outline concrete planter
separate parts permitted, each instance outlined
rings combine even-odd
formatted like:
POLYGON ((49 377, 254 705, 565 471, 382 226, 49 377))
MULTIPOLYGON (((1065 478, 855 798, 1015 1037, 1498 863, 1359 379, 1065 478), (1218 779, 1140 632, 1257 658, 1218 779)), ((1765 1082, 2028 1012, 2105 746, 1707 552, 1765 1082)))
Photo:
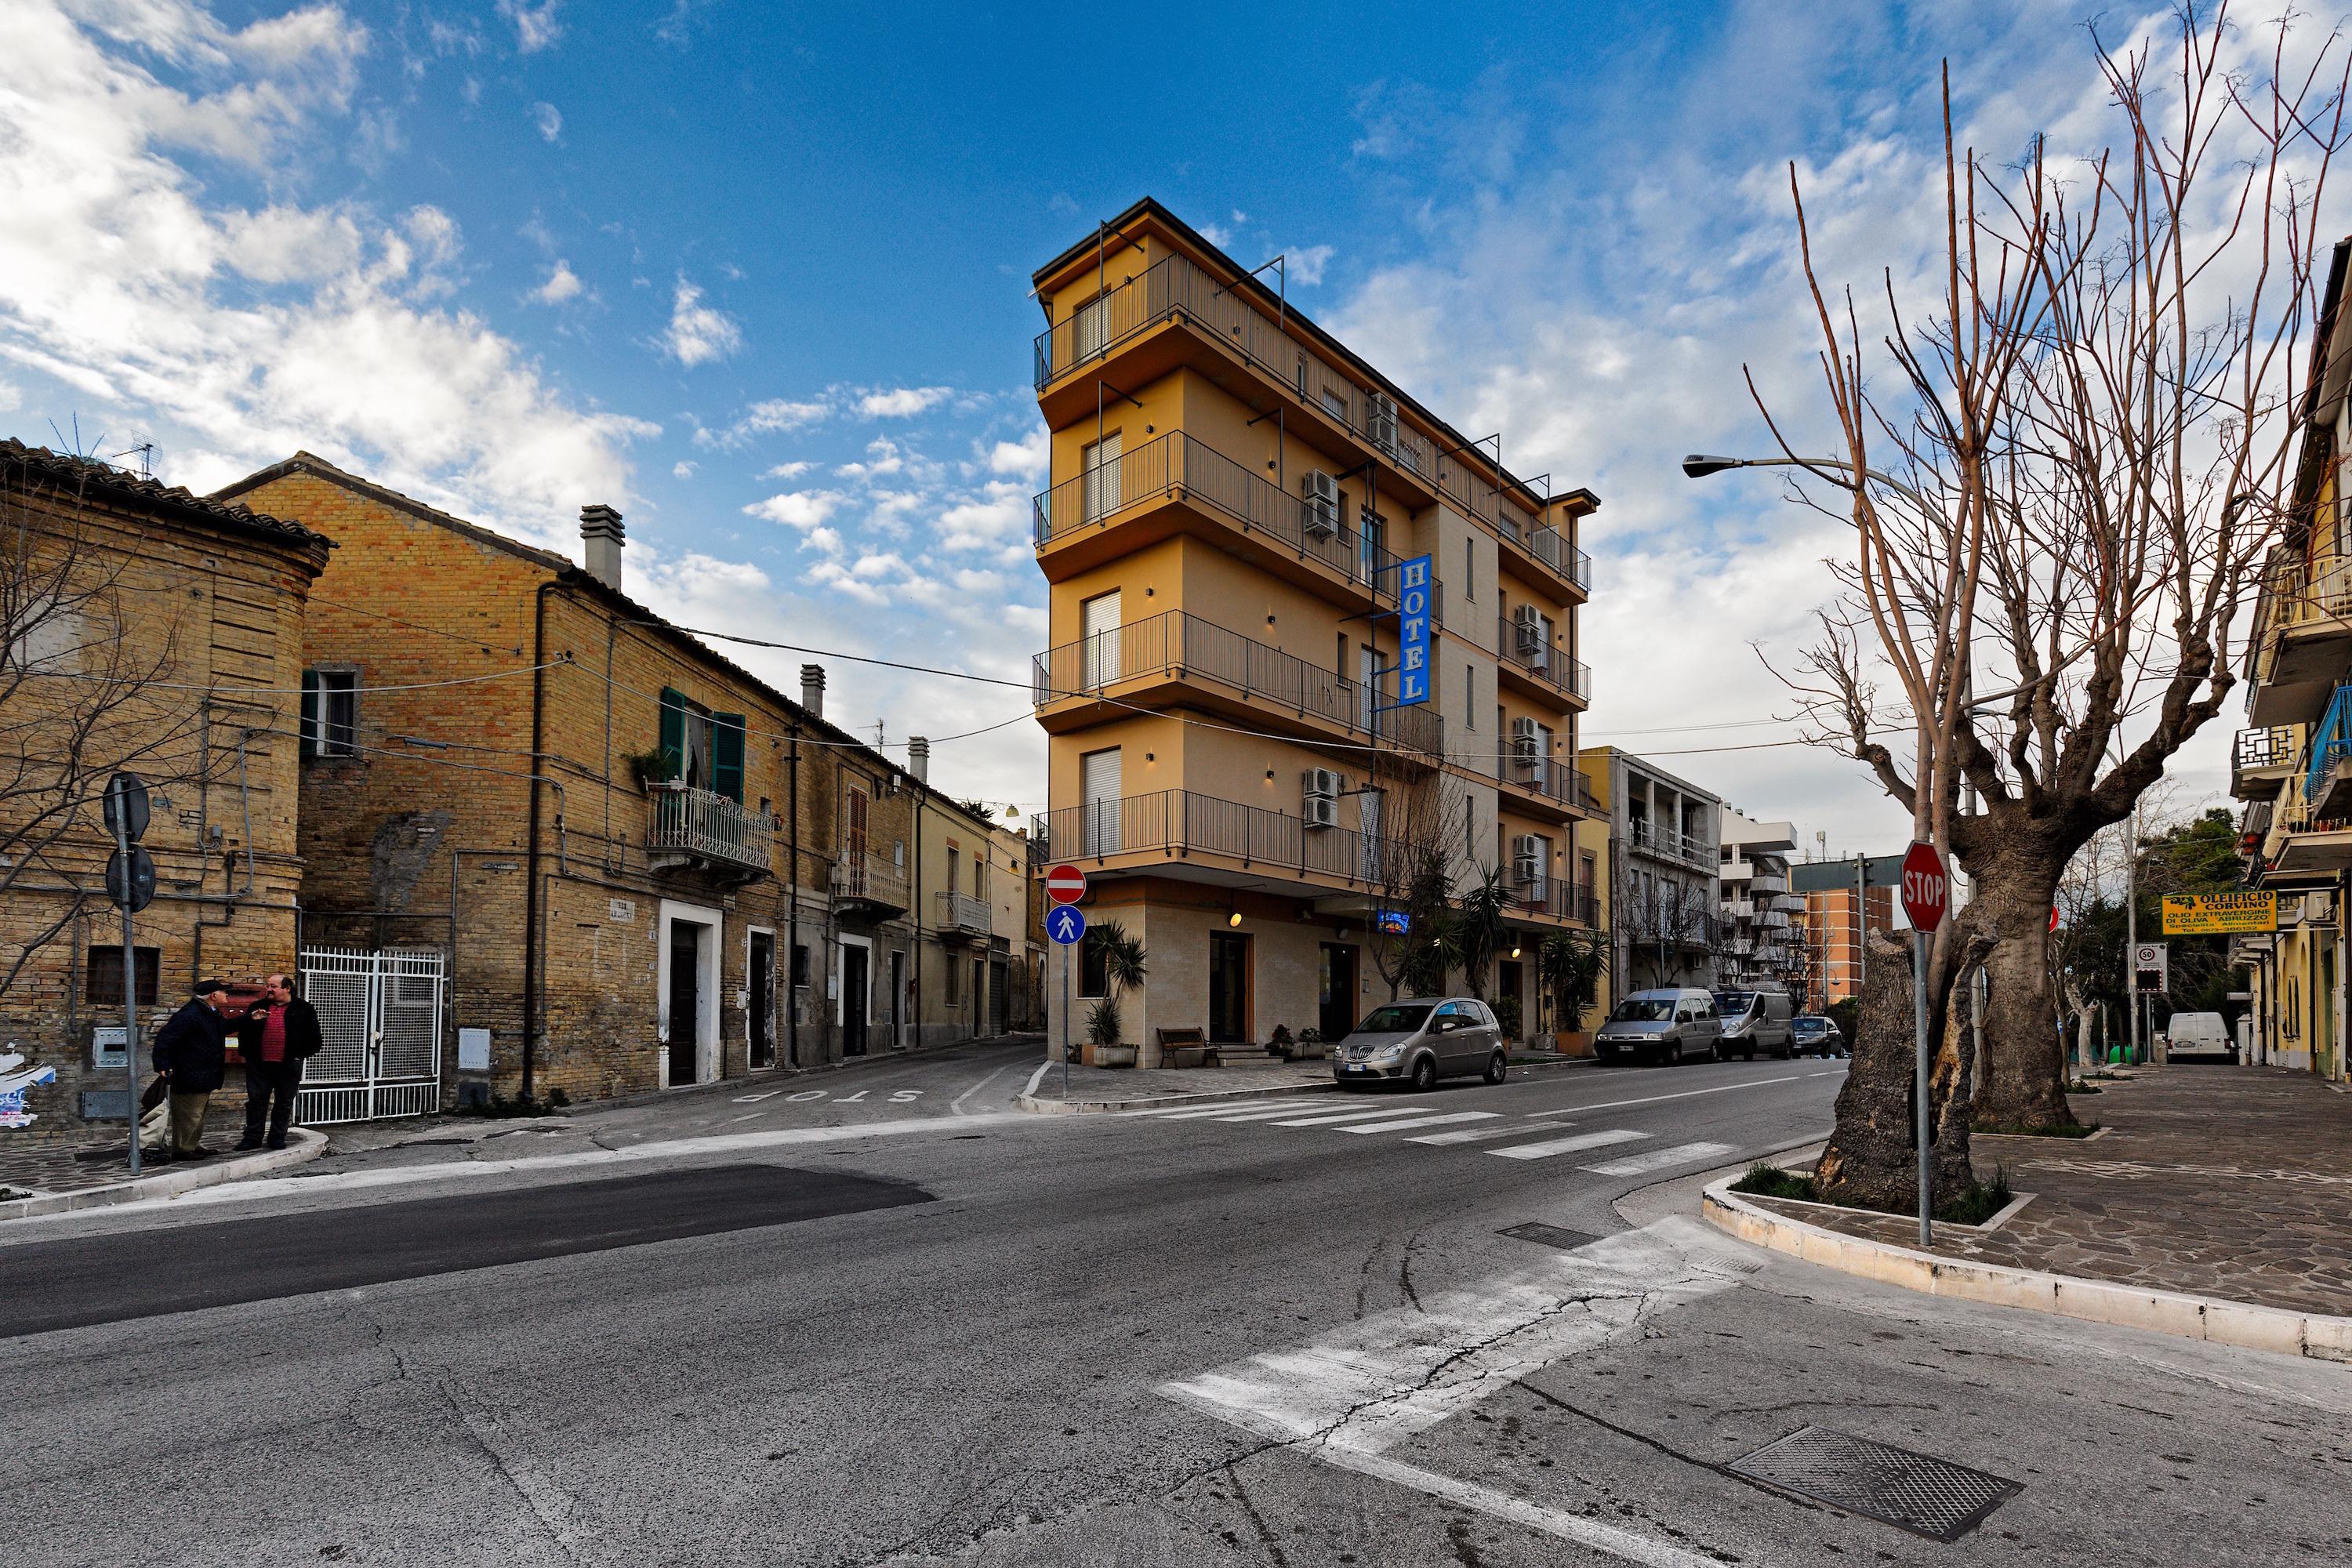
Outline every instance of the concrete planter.
POLYGON ((1572 1058, 1589 1058, 1594 1055, 1594 1031, 1587 1029, 1556 1031, 1556 1049, 1562 1055, 1572 1058))
POLYGON ((1132 1068, 1136 1065, 1138 1047, 1131 1045, 1099 1045, 1089 1042, 1084 1047, 1081 1058, 1084 1065, 1108 1068, 1132 1068))

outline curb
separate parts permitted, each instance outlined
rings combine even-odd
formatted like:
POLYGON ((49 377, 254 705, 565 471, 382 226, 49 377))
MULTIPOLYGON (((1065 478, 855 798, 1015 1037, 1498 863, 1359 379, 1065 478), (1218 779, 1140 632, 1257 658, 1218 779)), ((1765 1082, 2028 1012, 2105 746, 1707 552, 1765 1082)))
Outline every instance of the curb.
POLYGON ((1040 1099, 1025 1092, 1012 1101, 1016 1110, 1041 1114, 1075 1114, 1118 1112, 1178 1105, 1209 1105, 1306 1093, 1335 1093, 1337 1086, 1327 1079, 1309 1084, 1139 1097, 1118 1100, 1073 1100, 1040 1099))
POLYGON ((75 1212, 159 1198, 168 1199, 194 1190, 272 1174, 318 1158, 327 1151, 327 1135, 309 1128, 292 1128, 289 1147, 238 1158, 223 1158, 202 1165, 68 1193, 53 1194, 0 1203, 0 1221, 75 1212))
POLYGON ((2311 1314, 2174 1292, 2153 1290, 2004 1266, 1951 1258, 1844 1235, 1767 1211, 1728 1191, 1730 1177, 1706 1187, 1702 1211, 1708 1223, 1738 1239, 1846 1273, 1923 1293, 2010 1307, 2324 1361, 2352 1363, 2352 1318, 2311 1314))

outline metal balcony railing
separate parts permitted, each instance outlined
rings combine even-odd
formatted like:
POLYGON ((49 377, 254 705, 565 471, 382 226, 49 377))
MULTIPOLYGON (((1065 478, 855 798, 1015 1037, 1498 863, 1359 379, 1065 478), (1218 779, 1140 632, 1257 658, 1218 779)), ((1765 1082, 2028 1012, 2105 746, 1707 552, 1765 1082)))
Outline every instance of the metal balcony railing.
POLYGON ((906 871, 893 861, 865 851, 845 848, 832 867, 831 889, 837 900, 856 900, 904 911, 909 901, 909 882, 906 871))
POLYGON ((1389 699, 1357 682, 1186 611, 1171 610, 1047 650, 1033 658, 1033 701, 1040 710, 1066 699, 1092 696, 1124 681, 1161 675, 1207 681, 1367 738, 1393 740, 1400 747, 1433 756, 1443 755, 1444 726, 1441 715, 1428 705, 1381 708, 1389 699))
POLYGON ((1749 885, 1750 893, 1761 895, 1775 895, 1786 893, 1788 884, 1785 874, 1771 872, 1757 872, 1750 875, 1749 885))
POLYGON ((1171 320, 1183 320, 1285 388, 1304 405, 1339 424, 1400 468, 1428 480, 1438 463, 1434 443, 1402 423, 1396 403, 1286 331, 1234 285, 1223 282, 1185 257, 1170 256, 1050 327, 1034 340, 1033 381, 1038 390, 1090 360, 1107 357, 1128 340, 1171 320))
POLYGON ((1702 838, 1644 821, 1637 820, 1629 825, 1626 837, 1631 847, 1653 855, 1710 869, 1716 865, 1717 853, 1715 846, 1702 838))
POLYGON ((1148 500, 1180 492, 1186 500, 1225 516, 1248 534, 1267 536, 1303 559, 1312 559, 1351 581, 1393 599, 1398 556, 1341 523, 1328 530, 1310 529, 1306 498, 1293 495, 1183 431, 1172 431, 1036 495, 1033 504, 1034 542, 1040 552, 1055 541, 1148 500))
POLYGON ((1506 784, 1563 805, 1573 806, 1580 804, 1578 786, 1582 778, 1571 764, 1556 758, 1521 758, 1515 755, 1507 758, 1500 775, 1506 784))
POLYGON ((992 910, 989 902, 983 899, 963 892, 941 890, 935 893, 934 924, 937 928, 943 931, 986 934, 991 931, 992 910))
POLYGON ((1402 887, 1412 860, 1410 847, 1401 841, 1339 827, 1312 828, 1300 817, 1184 790, 1169 790, 1048 811, 1047 839, 1057 859, 1093 859, 1142 852, 1204 853, 1375 887, 1402 887))
POLYGON ((1507 903, 1516 912, 1576 921, 1588 925, 1598 925, 1597 901, 1592 889, 1558 878, 1546 878, 1513 884, 1507 896, 1507 903))
POLYGON ((2300 750, 2303 728, 2297 724, 2240 731, 2235 734, 2233 747, 2233 769, 2242 770, 2290 766, 2300 750))
POLYGON ((677 782, 647 785, 654 810, 646 842, 649 854, 658 860, 688 858, 764 871, 772 864, 773 820, 769 815, 750 810, 728 796, 677 782))

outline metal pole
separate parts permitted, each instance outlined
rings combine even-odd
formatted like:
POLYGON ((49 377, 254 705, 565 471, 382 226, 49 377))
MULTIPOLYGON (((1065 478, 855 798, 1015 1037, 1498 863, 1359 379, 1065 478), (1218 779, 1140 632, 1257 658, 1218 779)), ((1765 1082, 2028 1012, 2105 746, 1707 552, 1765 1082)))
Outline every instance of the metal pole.
POLYGON ((1927 932, 1914 931, 1914 998, 1919 1243, 1924 1247, 1932 1245, 1931 1195, 1933 1181, 1933 1155, 1930 1127, 1928 1023, 1927 984, 1929 938, 1927 932))
POLYGON ((115 836, 118 854, 123 868, 125 900, 121 907, 122 922, 122 952, 125 1018, 126 1107, 129 1124, 129 1173, 134 1180, 142 1173, 140 1089, 139 1079, 134 920, 129 899, 131 858, 127 833, 127 795, 117 781, 109 784, 115 795, 115 836))
POLYGON ((1071 986, 1072 943, 1059 943, 1065 956, 1062 962, 1064 980, 1064 1005, 1061 1033, 1063 1055, 1062 1084, 1066 1105, 1071 1093, 1069 1080, 1071 986))
POLYGON ((2138 802, 2136 798, 2131 818, 2130 839, 2126 847, 2126 973, 2128 986, 2133 994, 2130 1021, 2131 1030, 2129 1060, 2137 1064, 2143 1038, 2141 998, 2137 994, 2137 861, 2140 840, 2140 814, 2138 802))

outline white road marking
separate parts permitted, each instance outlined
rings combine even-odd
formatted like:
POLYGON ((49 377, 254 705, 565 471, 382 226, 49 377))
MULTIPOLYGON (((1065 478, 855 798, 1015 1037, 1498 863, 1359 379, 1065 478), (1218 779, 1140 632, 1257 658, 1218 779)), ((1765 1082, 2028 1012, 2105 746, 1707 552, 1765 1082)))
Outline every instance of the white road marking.
POLYGON ((1407 1139, 1408 1142, 1438 1146, 1460 1144, 1488 1141, 1507 1137, 1524 1136, 1528 1130, 1507 1123, 1498 1125, 1474 1128, 1407 1139))
POLYGON ((965 1101, 1006 1069, 1001 1066, 987 1074, 950 1103, 950 1115, 963 1115, 962 1107, 965 1101))
POLYGON ((1400 1114, 1399 1109, 1391 1108, 1378 1110, 1363 1110, 1318 1115, 1292 1120, 1275 1121, 1270 1124, 1281 1127, 1301 1127, 1318 1126, 1352 1121, 1394 1118, 1400 1114))
POLYGON ((1591 1105, 1580 1105, 1527 1113, 1529 1117, 1544 1117, 1583 1113, 1600 1110, 1647 1104, 1797 1080, 1804 1076, 1824 1076, 1817 1075, 1793 1075, 1719 1086, 1675 1093, 1591 1105))
POLYGON ((1486 1151, 1492 1155, 1519 1160, 1536 1160, 1585 1149, 1648 1139, 1649 1133, 1620 1129, 1583 1134, 1568 1138, 1486 1151))
POLYGON ((1201 1119, 1232 1120, 1299 1113, 1328 1107, 1323 1102, 1313 1100, 1285 1100, 1278 1103, 1257 1103, 1229 1101, 1207 1107, 1186 1107, 1172 1110, 1134 1114, 1153 1114, 1165 1121, 1201 1119))
POLYGON ((783 1091, 772 1089, 767 1091, 734 1097, 733 1103, 749 1104, 771 1098, 783 1091))
POLYGON ((1340 1468, 1391 1481, 1650 1568, 1706 1568, 1713 1561, 1642 1534, 1389 1459, 1387 1450, 1553 1362, 1637 1333, 1644 1317, 1727 1289, 1748 1271, 1728 1259, 1715 1237, 1694 1222, 1678 1217, 1537 1261, 1469 1289, 1433 1294, 1417 1309, 1399 1308, 1349 1323, 1307 1344, 1264 1352, 1159 1388, 1163 1396, 1340 1468))
POLYGON ((1417 1128, 1488 1120, 1496 1117, 1500 1113, 1486 1111, 1464 1112, 1411 1117, 1405 1120, 1342 1126, 1335 1129, 1343 1132, 1362 1134, 1383 1133, 1417 1128))
POLYGON ((1737 1152, 1735 1146, 1712 1142, 1696 1142, 1676 1147, 1653 1151, 1604 1163, 1580 1167, 1587 1172, 1611 1176, 1634 1175, 1683 1163, 1702 1162, 1716 1163, 1722 1156, 1737 1152))
POLYGON ((738 1124, 743 1121, 756 1119, 765 1113, 761 1111, 752 1111, 729 1119, 727 1125, 738 1124))
POLYGON ((1021 1092, 1023 1097, 1034 1097, 1037 1088, 1047 1071, 1055 1065, 1049 1053, 1047 1059, 1040 1064, 1025 1083, 1021 1092))

